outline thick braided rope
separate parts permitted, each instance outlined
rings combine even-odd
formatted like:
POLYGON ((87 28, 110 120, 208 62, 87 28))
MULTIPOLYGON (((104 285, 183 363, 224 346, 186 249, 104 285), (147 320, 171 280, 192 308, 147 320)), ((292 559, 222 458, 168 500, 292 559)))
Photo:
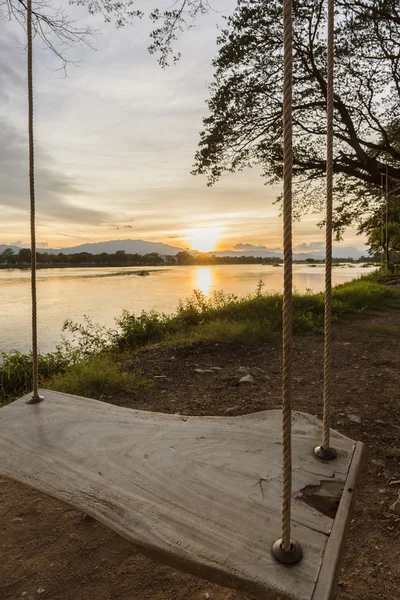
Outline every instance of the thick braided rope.
POLYGON ((384 176, 382 172, 381 174, 381 227, 381 264, 382 268, 385 260, 384 253, 384 207, 383 209, 384 203, 384 176))
POLYGON ((325 271, 325 281, 324 344, 324 387, 323 398, 324 402, 323 413, 323 440, 322 445, 325 450, 330 448, 331 395, 331 381, 332 377, 331 358, 332 334, 332 223, 333 201, 333 128, 334 106, 334 0, 328 0, 328 36, 327 59, 327 138, 326 143, 327 147, 326 154, 326 248, 325 271))
POLYGON ((283 486, 282 509, 282 539, 281 546, 284 551, 289 552, 291 547, 290 537, 291 525, 291 496, 292 474, 291 437, 291 407, 292 385, 292 166, 293 162, 292 147, 292 51, 293 42, 292 19, 292 0, 283 0, 284 54, 284 79, 283 102, 283 202, 284 288, 283 299, 283 376, 282 399, 282 432, 283 454, 283 486))
POLYGON ((389 252, 388 239, 388 210, 389 188, 388 166, 386 163, 385 172, 385 176, 386 180, 385 185, 385 247, 386 255, 385 260, 386 268, 385 272, 388 276, 388 265, 390 256, 389 252))
POLYGON ((37 304, 36 281, 36 243, 35 220, 35 189, 34 156, 33 106, 33 69, 32 46, 32 0, 28 0, 27 5, 27 37, 28 81, 28 118, 29 152, 29 177, 30 199, 30 223, 31 245, 31 290, 32 312, 32 368, 33 390, 33 399, 38 398, 38 358, 37 335, 37 304))

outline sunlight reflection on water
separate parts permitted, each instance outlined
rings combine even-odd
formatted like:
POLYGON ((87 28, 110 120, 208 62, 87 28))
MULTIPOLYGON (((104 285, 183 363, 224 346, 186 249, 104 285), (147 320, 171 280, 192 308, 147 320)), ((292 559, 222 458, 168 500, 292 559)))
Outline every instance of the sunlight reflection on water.
POLYGON ((213 276, 212 267, 200 267, 196 269, 194 274, 195 276, 194 288, 200 290, 204 295, 208 296, 212 288, 213 282, 213 276))
MULTIPOLYGON (((175 310, 180 299, 184 299, 191 295, 193 289, 199 289, 207 296, 218 289, 241 296, 254 292, 260 278, 264 283, 264 292, 281 291, 283 280, 283 268, 259 265, 218 265, 214 266, 190 266, 158 268, 145 267, 151 274, 146 278, 134 274, 143 269, 131 268, 104 268, 46 269, 38 271, 39 327, 40 347, 42 351, 51 351, 59 341, 63 322, 68 318, 81 322, 85 314, 101 324, 109 327, 115 324, 115 319, 124 309, 134 312, 153 309, 168 313, 175 310)), ((9 351, 15 348, 25 352, 30 346, 30 283, 28 270, 0 270, 0 350, 9 351)), ((319 291, 324 288, 324 265, 318 265, 312 269, 307 265, 294 265, 293 285, 297 291, 304 292, 308 289, 319 291)), ((341 283, 370 272, 373 268, 344 266, 333 269, 333 283, 341 283)))

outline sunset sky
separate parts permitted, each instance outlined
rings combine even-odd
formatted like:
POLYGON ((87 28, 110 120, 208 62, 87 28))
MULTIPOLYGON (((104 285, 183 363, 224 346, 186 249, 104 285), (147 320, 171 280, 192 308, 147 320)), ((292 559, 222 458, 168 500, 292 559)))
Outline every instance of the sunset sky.
MULTIPOLYGON (((69 66, 67 79, 55 70, 60 65, 39 40, 35 40, 35 75, 38 241, 51 247, 71 246, 83 243, 115 239, 138 238, 194 248, 208 235, 210 249, 227 250, 238 244, 264 245, 272 249, 281 248, 281 221, 278 208, 273 202, 279 190, 266 187, 256 169, 224 177, 214 188, 207 188, 205 178, 192 176, 190 172, 206 108, 207 86, 212 76, 211 60, 216 51, 216 25, 235 3, 225 0, 218 5, 222 11, 201 19, 194 30, 185 33, 179 44, 183 59, 175 66, 163 71, 147 50, 150 25, 143 21, 119 31, 99 18, 91 18, 84 9, 67 7, 79 23, 89 23, 99 29, 94 50, 84 46, 73 48, 68 57, 80 61, 78 66, 69 66)), ((23 31, 17 26, 1 21, 0 30, 0 203, 1 208, 0 243, 28 242, 27 146, 26 133, 26 58, 23 31)), ((311 215, 294 225, 295 247, 321 246, 324 234, 315 226, 321 216, 311 215)), ((363 248, 363 240, 353 232, 347 232, 344 244, 363 248)))

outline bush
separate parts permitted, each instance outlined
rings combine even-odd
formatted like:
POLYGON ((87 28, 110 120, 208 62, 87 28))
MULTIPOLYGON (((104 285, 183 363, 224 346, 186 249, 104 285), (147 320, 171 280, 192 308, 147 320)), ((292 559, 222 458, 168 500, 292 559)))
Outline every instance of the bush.
POLYGON ((76 395, 97 398, 102 395, 110 395, 122 392, 130 392, 135 388, 136 380, 133 374, 125 372, 122 369, 110 356, 104 355, 99 355, 77 364, 71 366, 66 372, 57 374, 45 381, 45 387, 54 390, 76 395))
MULTIPOLYGON (((15 351, 8 354, 0 351, 0 402, 16 396, 23 395, 32 389, 32 354, 15 351)), ((46 378, 56 373, 65 371, 71 363, 68 357, 59 349, 55 353, 39 354, 38 359, 38 368, 40 379, 46 378)))

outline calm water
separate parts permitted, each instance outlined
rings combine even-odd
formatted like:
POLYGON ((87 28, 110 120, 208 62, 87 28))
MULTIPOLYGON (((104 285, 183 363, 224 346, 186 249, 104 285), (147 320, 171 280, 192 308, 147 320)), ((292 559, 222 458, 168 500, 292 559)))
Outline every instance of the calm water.
MULTIPOLYGON (((38 271, 39 327, 40 350, 51 351, 59 341, 62 326, 65 319, 70 318, 75 321, 82 321, 83 315, 87 315, 100 324, 108 326, 114 325, 114 319, 125 309, 135 312, 154 309, 164 312, 174 312, 179 300, 188 297, 194 289, 198 289, 208 296, 215 290, 244 295, 255 290, 258 281, 262 279, 265 284, 264 291, 282 291, 283 267, 255 265, 198 267, 146 268, 151 274, 145 278, 133 274, 139 268, 105 268, 47 269, 38 271)), ((12 270, 0 270, 0 350, 8 351, 15 349, 26 351, 30 346, 30 290, 29 271, 12 270)), ((319 291, 323 289, 324 265, 318 265, 314 268, 304 265, 295 265, 294 270, 294 286, 300 293, 308 290, 319 291)), ((342 266, 333 269, 333 283, 341 283, 370 272, 373 268, 342 266)))

